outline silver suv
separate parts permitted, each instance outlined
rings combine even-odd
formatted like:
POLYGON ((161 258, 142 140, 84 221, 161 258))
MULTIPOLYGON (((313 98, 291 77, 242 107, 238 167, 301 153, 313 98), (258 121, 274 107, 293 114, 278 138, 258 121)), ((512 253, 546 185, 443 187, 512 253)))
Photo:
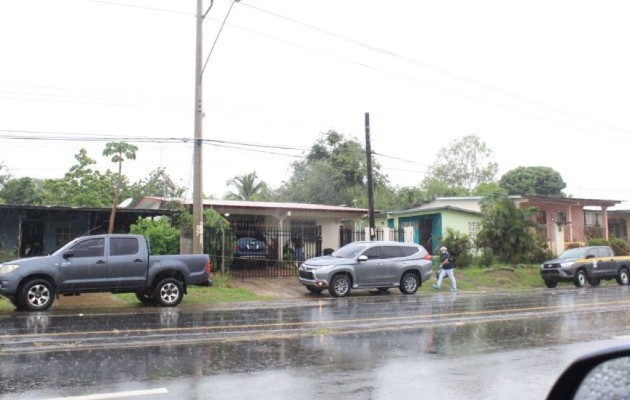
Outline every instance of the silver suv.
POLYGON ((349 243, 330 255, 307 260, 300 266, 298 279, 310 292, 318 294, 327 288, 332 296, 343 297, 348 295, 352 289, 377 289, 382 292, 393 287, 398 287, 403 294, 414 294, 425 280, 431 279, 432 271, 432 257, 421 245, 409 243, 374 241, 349 243))

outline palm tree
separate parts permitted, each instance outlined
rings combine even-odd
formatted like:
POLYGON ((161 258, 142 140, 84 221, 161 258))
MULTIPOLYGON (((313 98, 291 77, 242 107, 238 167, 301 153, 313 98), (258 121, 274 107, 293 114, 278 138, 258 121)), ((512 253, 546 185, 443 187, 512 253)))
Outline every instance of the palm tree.
POLYGON ((107 157, 112 156, 111 161, 118 164, 118 173, 115 186, 114 195, 111 214, 110 217, 108 233, 113 233, 115 217, 116 215, 116 207, 119 200, 122 183, 122 163, 125 159, 130 160, 135 160, 137 150, 138 150, 137 146, 124 142, 108 142, 102 154, 107 157))
POLYGON ((267 186, 265 182, 259 181, 255 171, 248 174, 237 176, 232 179, 227 181, 227 186, 233 186, 236 190, 236 192, 229 192, 225 198, 233 200, 241 200, 250 201, 261 200, 259 199, 267 193, 267 186))

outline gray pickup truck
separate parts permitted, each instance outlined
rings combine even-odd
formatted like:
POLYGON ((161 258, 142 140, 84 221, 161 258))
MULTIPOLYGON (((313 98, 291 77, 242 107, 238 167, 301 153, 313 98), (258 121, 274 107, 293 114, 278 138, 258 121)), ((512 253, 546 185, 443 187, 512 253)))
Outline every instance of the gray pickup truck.
POLYGON ((80 237, 72 241, 49 256, 19 259, 0 264, 0 295, 7 297, 16 308, 31 311, 41 311, 50 307, 58 295, 77 295, 90 292, 135 293, 138 299, 144 303, 153 303, 167 307, 175 306, 180 303, 188 285, 211 286, 209 255, 150 255, 149 245, 143 236, 135 235, 113 234, 80 237))
POLYGON ((555 288, 559 282, 572 282, 578 287, 584 287, 587 281, 591 286, 598 286, 602 280, 608 280, 615 279, 619 285, 628 285, 630 281, 630 256, 615 256, 611 246, 588 246, 569 249, 564 252, 556 259, 543 262, 540 269, 541 277, 548 288, 555 288))

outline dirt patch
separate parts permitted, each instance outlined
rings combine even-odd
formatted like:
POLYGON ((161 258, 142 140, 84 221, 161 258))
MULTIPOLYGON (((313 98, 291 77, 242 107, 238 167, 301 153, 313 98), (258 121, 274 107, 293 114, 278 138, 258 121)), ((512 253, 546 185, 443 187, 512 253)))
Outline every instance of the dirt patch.
POLYGON ((255 278, 231 279, 229 285, 230 287, 246 289, 251 291, 261 296, 280 299, 291 299, 302 298, 308 295, 309 293, 298 281, 296 277, 283 277, 267 278, 255 278))

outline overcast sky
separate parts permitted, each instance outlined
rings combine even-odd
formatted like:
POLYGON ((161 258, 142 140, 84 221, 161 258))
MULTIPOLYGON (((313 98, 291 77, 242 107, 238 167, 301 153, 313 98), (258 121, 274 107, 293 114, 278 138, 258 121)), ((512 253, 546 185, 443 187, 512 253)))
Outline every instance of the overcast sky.
MULTIPOLYGON (((464 135, 475 134, 492 150, 501 174, 520 166, 548 166, 558 171, 567 183, 566 193, 575 197, 630 200, 630 184, 626 178, 629 163, 630 121, 630 3, 624 1, 391 0, 386 2, 367 0, 242 0, 234 4, 204 70, 204 161, 204 194, 222 197, 228 190, 226 180, 254 171, 275 189, 289 176, 289 164, 299 158, 329 128, 365 143, 364 113, 370 112, 372 148, 393 185, 413 187, 422 181, 438 150, 464 135)), ((195 0, 0 0, 0 161, 14 177, 59 178, 75 163, 73 156, 84 146, 103 170, 116 167, 101 154, 107 141, 127 140, 140 147, 135 161, 125 162, 124 171, 134 182, 162 166, 177 184, 192 189, 192 140, 194 133, 195 0)), ((217 0, 204 21, 204 59, 208 54, 232 2, 217 0)))

